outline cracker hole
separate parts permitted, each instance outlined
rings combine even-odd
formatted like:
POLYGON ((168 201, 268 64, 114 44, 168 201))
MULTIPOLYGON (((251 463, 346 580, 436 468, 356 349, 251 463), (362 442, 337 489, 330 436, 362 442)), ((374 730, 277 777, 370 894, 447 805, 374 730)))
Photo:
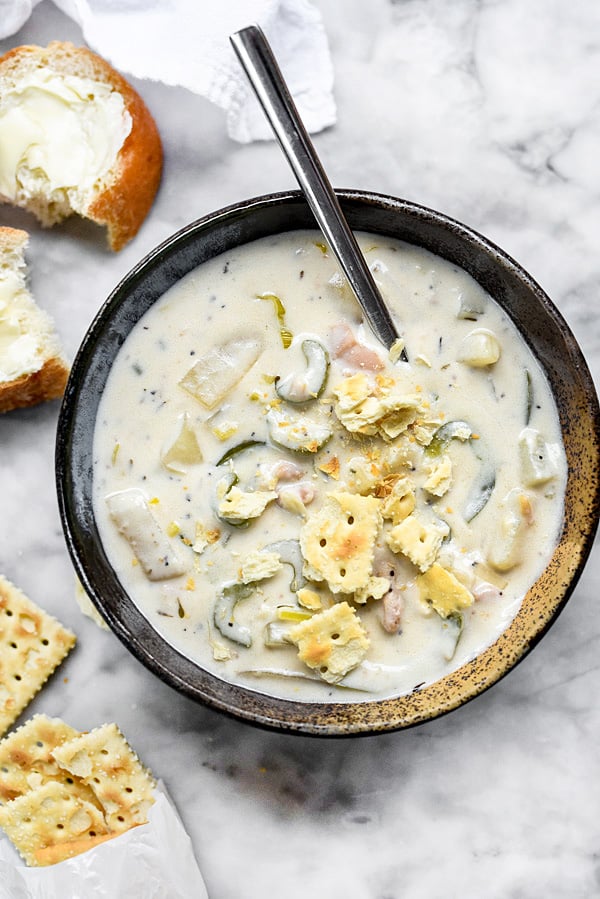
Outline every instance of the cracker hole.
POLYGON ((23 680, 22 679, 21 675, 17 674, 15 674, 14 677, 15 680, 19 681, 23 680))
POLYGON ((61 830, 64 829, 64 825, 59 823, 58 825, 57 823, 57 829, 61 830))
POLYGON ((331 639, 334 640, 338 640, 340 636, 340 634, 338 633, 335 633, 331 634, 331 639))
POLYGON ((49 641, 47 638, 43 638, 41 641, 42 645, 46 646, 49 645, 49 641))
POLYGON ((6 615, 10 617, 13 616, 13 613, 11 609, 6 609, 6 615))
POLYGON ((91 837, 95 837, 97 835, 95 831, 91 830, 88 833, 89 836, 91 837))
POLYGON ((352 525, 354 522, 355 521, 354 516, 350 515, 347 520, 348 525, 352 525))
POLYGON ((119 815, 118 817, 117 815, 117 820, 121 822, 124 822, 125 820, 123 816, 119 815))
POLYGON ((322 547, 326 546, 327 542, 328 541, 324 538, 323 537, 320 541, 320 546, 322 547))
POLYGON ((346 570, 345 568, 341 568, 340 571, 340 576, 343 577, 346 575, 346 570))
POLYGON ((44 744, 43 743, 43 742, 39 740, 37 741, 36 742, 36 746, 42 748, 44 744))
POLYGON ((100 779, 96 777, 93 778, 95 783, 100 783, 100 779))
POLYGON ((109 755, 108 750, 104 749, 101 749, 101 754, 105 755, 109 755))
POLYGON ((65 783, 69 784, 73 784, 74 782, 72 778, 70 777, 66 777, 65 779, 65 783))
POLYGON ((129 793, 132 793, 133 791, 134 790, 130 787, 125 787, 125 791, 129 793))
POLYGON ((16 643, 13 641, 12 640, 9 644, 10 647, 15 649, 18 648, 16 643))
POLYGON ((326 673, 328 671, 328 667, 326 666, 321 666, 320 669, 319 669, 322 674, 326 673))

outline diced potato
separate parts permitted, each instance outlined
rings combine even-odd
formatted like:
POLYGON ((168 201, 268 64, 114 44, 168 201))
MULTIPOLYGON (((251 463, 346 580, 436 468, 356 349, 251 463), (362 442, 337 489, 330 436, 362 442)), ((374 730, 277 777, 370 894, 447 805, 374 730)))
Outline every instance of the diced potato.
POLYGON ((291 628, 295 625, 286 621, 271 621, 266 625, 264 633, 264 643, 267 648, 274 648, 284 646, 292 642, 289 635, 291 628))
POLYGON ((457 313, 457 318, 467 320, 477 320, 485 311, 484 298, 480 293, 476 293, 473 289, 466 288, 459 291, 459 309, 457 313))
POLYGON ((525 491, 519 488, 515 488, 509 492, 500 505, 501 515, 497 528, 492 538, 492 543, 488 558, 489 564, 499 571, 506 571, 514 567, 521 561, 524 539, 524 532, 532 520, 532 510, 530 498, 525 491))
POLYGON ((137 488, 131 488, 126 490, 110 494, 105 499, 109 509, 110 516, 129 543, 133 552, 150 580, 158 580, 176 577, 184 573, 188 567, 179 556, 175 545, 163 530, 153 515, 144 492, 137 488))
POLYGON ((176 473, 185 473, 189 465, 197 464, 202 461, 203 457, 195 432, 190 424, 190 415, 185 412, 178 417, 176 427, 163 447, 161 454, 161 461, 164 467, 176 473))
POLYGON ((212 349, 198 359, 178 383, 208 409, 214 409, 246 374, 259 357, 262 349, 262 343, 255 338, 233 340, 217 348, 212 349))
POLYGON ((457 357, 458 361, 473 367, 484 367, 492 365, 497 362, 500 357, 500 345, 498 340, 494 333, 487 329, 480 328, 472 331, 464 338, 460 344, 457 357))
POLYGON ((527 427, 521 433, 519 437, 519 446, 521 470, 524 484, 533 487, 545 484, 556 476, 556 468, 549 447, 541 435, 535 428, 527 427))

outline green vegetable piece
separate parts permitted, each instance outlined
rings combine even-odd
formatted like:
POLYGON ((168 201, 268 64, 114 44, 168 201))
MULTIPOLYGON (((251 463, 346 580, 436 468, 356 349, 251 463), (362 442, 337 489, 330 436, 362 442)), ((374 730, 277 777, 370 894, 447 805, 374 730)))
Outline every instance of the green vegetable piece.
MULTIPOLYGON (((305 672, 288 669, 284 669, 268 668, 261 668, 247 669, 239 672, 241 675, 259 678, 268 677, 307 680, 323 684, 322 679, 318 676, 305 672)), ((348 684, 338 680, 335 684, 336 690, 344 690, 362 693, 368 693, 372 692, 369 688, 348 684)))
POLYGON ((306 581, 303 575, 303 558, 298 540, 287 539, 275 542, 263 547, 263 551, 268 552, 275 552, 279 554, 281 562, 290 566, 293 571, 293 576, 290 582, 290 589, 294 594, 305 585, 306 581))
POLYGON ((468 524, 480 513, 487 503, 494 489, 496 481, 495 471, 488 465, 484 465, 480 478, 471 490, 463 511, 463 517, 468 524))
POLYGON ((246 585, 236 582, 232 582, 224 585, 218 593, 214 608, 213 616, 214 624, 221 634, 232 641, 249 648, 253 644, 250 630, 246 627, 239 624, 235 621, 235 608, 238 602, 248 598, 254 593, 253 585, 246 585))
POLYGON ((529 370, 525 368, 526 388, 526 407, 525 424, 529 426, 534 400, 534 394, 532 378, 529 370))
POLYGON ((265 445, 264 441, 252 439, 248 439, 237 444, 226 451, 216 463, 216 466, 221 466, 242 453, 257 446, 263 446, 265 445))
POLYGON ((307 363, 304 373, 300 374, 291 373, 276 383, 276 392, 279 397, 287 402, 298 404, 305 403, 320 396, 326 384, 329 366, 329 357, 327 351, 319 341, 310 338, 302 341, 301 348, 307 363))
MULTIPOLYGON (((239 672, 241 675, 250 676, 257 678, 264 678, 268 677, 294 679, 307 680, 314 681, 322 683, 321 679, 317 676, 308 673, 286 669, 265 668, 246 669, 239 672)), ((340 685, 336 683, 336 688, 340 685)))
POLYGON ((470 440, 472 432, 471 428, 466 421, 459 420, 447 422, 437 429, 429 445, 424 448, 425 455, 432 457, 437 457, 445 451, 452 439, 458 439, 462 441, 470 440))
MULTIPOLYGON (((482 464, 479 478, 470 492, 463 511, 463 516, 466 522, 470 523, 481 511, 488 501, 495 486, 496 477, 495 470, 485 456, 485 450, 481 448, 474 453, 482 464)), ((469 442, 473 449, 472 430, 468 423, 460 420, 446 422, 436 431, 430 443, 424 450, 425 455, 431 457, 437 457, 446 450, 451 440, 456 439, 469 442)))
POLYGON ((442 619, 443 641, 444 642, 443 655, 447 661, 451 661, 455 654, 463 631, 464 623, 463 617, 459 612, 454 612, 444 619, 442 619))
POLYGON ((284 349, 288 349, 292 342, 293 336, 285 324, 285 308, 281 300, 277 295, 271 293, 257 294, 258 299, 267 300, 272 302, 278 319, 280 331, 280 335, 284 349))

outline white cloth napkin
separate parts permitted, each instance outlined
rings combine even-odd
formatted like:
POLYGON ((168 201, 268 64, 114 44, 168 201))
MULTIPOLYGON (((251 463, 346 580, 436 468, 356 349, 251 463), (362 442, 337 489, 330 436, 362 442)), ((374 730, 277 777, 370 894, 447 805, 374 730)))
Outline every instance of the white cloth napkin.
MULTIPOLYGON (((326 35, 319 12, 306 0, 149 0, 53 0, 59 8, 78 23, 88 45, 126 75, 160 81, 173 86, 182 86, 201 95, 226 110, 228 135, 240 142, 272 138, 271 130, 250 89, 229 41, 229 35, 250 24, 260 24, 270 42, 307 129, 314 133, 334 123, 336 114, 333 92, 333 72, 326 35)), ((32 10, 41 0, 0 0, 0 39, 12 35, 26 22, 32 10)))

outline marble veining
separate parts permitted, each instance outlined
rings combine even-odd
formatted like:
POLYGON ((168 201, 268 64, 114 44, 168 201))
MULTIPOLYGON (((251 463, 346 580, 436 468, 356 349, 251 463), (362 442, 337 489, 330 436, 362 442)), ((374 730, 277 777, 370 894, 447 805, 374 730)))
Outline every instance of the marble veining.
MULTIPOLYGON (((275 892, 286 899, 323 895, 331 899, 539 899, 586 899, 600 895, 598 746, 600 742, 600 620, 597 609, 600 557, 597 545, 569 604, 539 646, 504 680, 459 711, 410 731, 348 741, 314 739, 260 731, 190 703, 149 674, 113 637, 82 616, 74 600, 74 578, 62 538, 53 482, 53 449, 58 403, 3 416, 0 422, 0 570, 78 633, 79 646, 27 711, 59 715, 81 730, 115 719, 148 765, 165 781, 190 835, 211 899, 257 899, 275 892)), ((600 280, 600 180, 597 161, 600 130, 600 6, 591 0, 568 4, 560 0, 395 0, 318 0, 329 39, 336 80, 337 124, 314 139, 334 185, 391 193, 437 208, 486 234, 522 263, 550 295, 579 340, 595 380, 600 385, 600 320, 597 297, 600 280)), ((223 112, 189 92, 150 82, 135 82, 158 120, 166 151, 163 184, 151 214, 136 239, 117 256, 108 254, 100 231, 75 219, 45 232, 26 214, 0 205, 0 222, 29 230, 33 295, 52 313, 71 356, 103 299, 139 258, 183 224, 238 199, 296 186, 281 153, 271 141, 242 146, 227 138, 223 112)), ((23 30, 0 44, 0 52, 22 43, 81 38, 78 28, 47 1, 36 8, 23 30)))

